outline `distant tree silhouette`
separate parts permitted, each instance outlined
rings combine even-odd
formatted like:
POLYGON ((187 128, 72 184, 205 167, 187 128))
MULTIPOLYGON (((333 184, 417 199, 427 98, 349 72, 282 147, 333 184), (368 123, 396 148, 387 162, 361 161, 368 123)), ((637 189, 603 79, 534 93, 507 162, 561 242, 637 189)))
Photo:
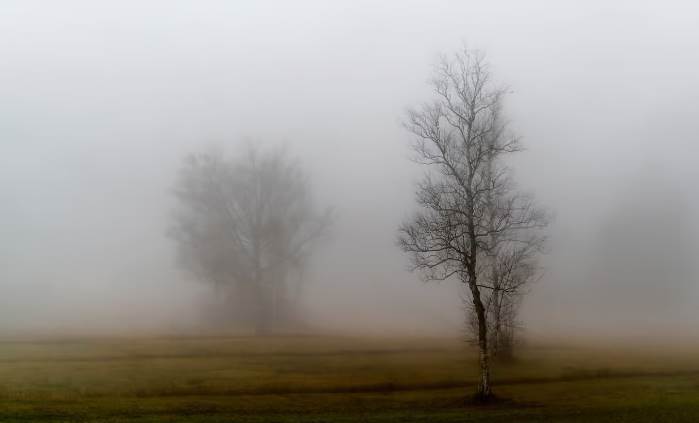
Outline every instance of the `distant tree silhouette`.
POLYGON ((261 152, 251 148, 245 154, 235 158, 229 158, 219 151, 192 154, 186 157, 180 170, 174 191, 178 201, 170 234, 177 244, 179 260, 183 267, 199 278, 212 284, 227 296, 238 317, 252 319, 257 334, 265 334, 276 324, 290 319, 294 315, 296 303, 291 295, 293 284, 302 283, 298 277, 315 243, 329 224, 329 212, 319 213, 313 208, 307 178, 299 164, 281 151, 261 152))

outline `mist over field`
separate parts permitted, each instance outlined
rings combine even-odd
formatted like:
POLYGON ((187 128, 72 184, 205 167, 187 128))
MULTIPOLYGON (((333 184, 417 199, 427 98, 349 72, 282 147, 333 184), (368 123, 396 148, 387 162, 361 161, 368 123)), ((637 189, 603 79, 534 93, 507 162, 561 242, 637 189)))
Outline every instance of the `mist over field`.
POLYGON ((235 157, 247 146, 284 149, 307 170, 315 203, 334 208, 334 222, 306 268, 303 301, 308 330, 376 334, 461 335, 463 328, 462 292, 457 281, 423 284, 413 272, 396 244, 397 226, 415 210, 414 190, 423 169, 411 161, 411 135, 402 126, 407 108, 431 99, 427 82, 437 56, 465 45, 485 51, 495 79, 512 90, 505 100, 506 116, 527 149, 512 162, 518 185, 553 213, 542 279, 531 285, 519 316, 528 337, 697 337, 699 314, 699 225, 696 112, 699 108, 699 18, 673 2, 362 2, 187 2, 183 1, 67 2, 8 1, 0 9, 0 335, 110 333, 190 333, 218 329, 211 311, 222 303, 211 288, 180 268, 169 230, 176 203, 172 192, 185 154, 218 148, 235 157))

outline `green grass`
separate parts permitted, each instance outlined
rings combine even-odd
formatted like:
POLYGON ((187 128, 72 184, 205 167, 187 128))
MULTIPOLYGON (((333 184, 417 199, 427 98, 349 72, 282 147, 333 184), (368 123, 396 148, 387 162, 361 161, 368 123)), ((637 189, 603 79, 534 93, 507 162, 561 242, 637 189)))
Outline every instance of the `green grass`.
POLYGON ((336 337, 283 337, 135 338, 68 339, 28 342, 10 341, 0 342, 0 421, 182 422, 186 421, 285 422, 401 422, 405 421, 428 422, 627 422, 650 421, 699 422, 699 349, 668 352, 646 348, 625 348, 537 346, 522 349, 516 363, 496 366, 494 377, 496 393, 507 400, 492 406, 465 405, 467 394, 473 390, 477 374, 474 353, 460 341, 440 339, 391 339, 336 337))

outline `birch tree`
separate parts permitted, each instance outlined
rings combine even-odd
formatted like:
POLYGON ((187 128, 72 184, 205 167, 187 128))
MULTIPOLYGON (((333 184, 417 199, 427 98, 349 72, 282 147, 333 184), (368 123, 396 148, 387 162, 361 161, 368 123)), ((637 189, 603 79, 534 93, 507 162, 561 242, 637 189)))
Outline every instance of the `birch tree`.
POLYGON ((523 283, 531 278, 528 272, 535 268, 535 260, 544 243, 543 229, 547 224, 546 214, 531 197, 516 190, 506 158, 522 149, 519 139, 509 133, 502 112, 505 89, 493 83, 489 66, 481 53, 465 49, 451 56, 443 58, 437 65, 431 83, 434 93, 434 100, 408 112, 405 126, 414 136, 415 160, 426 167, 424 178, 417 184, 416 199, 420 210, 399 228, 399 245, 409 256, 413 267, 427 282, 455 278, 465 286, 475 318, 480 372, 476 398, 485 401, 491 398, 488 307, 506 297, 518 294, 523 283))

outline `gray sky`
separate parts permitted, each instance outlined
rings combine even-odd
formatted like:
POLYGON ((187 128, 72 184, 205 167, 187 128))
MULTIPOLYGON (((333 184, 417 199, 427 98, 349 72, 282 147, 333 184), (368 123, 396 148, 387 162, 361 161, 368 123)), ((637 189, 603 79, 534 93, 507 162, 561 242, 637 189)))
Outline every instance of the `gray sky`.
POLYGON ((421 171, 408 160, 410 136, 399 125, 405 109, 430 98, 426 81, 438 53, 453 51, 463 43, 486 51, 497 79, 513 88, 506 107, 512 126, 528 148, 513 164, 520 183, 556 214, 544 279, 533 287, 521 313, 529 333, 640 334, 653 330, 697 331, 699 296, 697 253, 696 112, 699 108, 699 8, 690 2, 485 2, 429 1, 344 2, 186 1, 60 2, 4 1, 0 7, 0 231, 0 331, 69 331, 81 327, 172 331, 196 326, 210 290, 176 270, 171 243, 165 236, 172 200, 169 192, 182 154, 219 143, 232 153, 246 140, 269 145, 285 144, 308 167, 319 202, 334 206, 339 216, 331 239, 315 258, 309 286, 309 308, 326 326, 389 332, 460 331, 462 317, 455 282, 426 286, 406 271, 407 261, 394 245, 397 224, 412 211, 413 183, 421 171), (624 272, 607 262, 624 250, 624 272), (668 271, 654 274, 638 264, 649 261, 668 271))

